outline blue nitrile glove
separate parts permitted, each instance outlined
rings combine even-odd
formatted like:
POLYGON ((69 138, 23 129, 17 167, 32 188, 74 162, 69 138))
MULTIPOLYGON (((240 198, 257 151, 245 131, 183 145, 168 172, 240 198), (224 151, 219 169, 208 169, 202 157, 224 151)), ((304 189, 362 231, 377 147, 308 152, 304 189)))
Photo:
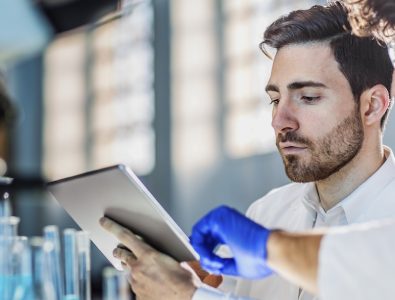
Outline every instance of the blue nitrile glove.
POLYGON ((254 222, 230 207, 224 206, 220 206, 207 214, 194 225, 190 239, 192 245, 199 254, 201 266, 208 271, 217 274, 223 274, 243 277, 253 279, 262 278, 274 273, 266 264, 267 256, 267 242, 270 234, 269 230, 254 222), (218 246, 225 244, 232 250, 233 258, 222 258, 213 253, 218 246))

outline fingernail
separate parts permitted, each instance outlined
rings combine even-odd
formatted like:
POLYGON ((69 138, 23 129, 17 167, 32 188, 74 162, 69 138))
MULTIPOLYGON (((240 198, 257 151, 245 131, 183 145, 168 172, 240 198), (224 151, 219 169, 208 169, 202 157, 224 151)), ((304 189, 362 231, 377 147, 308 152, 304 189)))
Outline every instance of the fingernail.
POLYGON ((119 256, 118 253, 119 252, 117 248, 113 250, 113 256, 116 258, 119 256))
POLYGON ((99 223, 102 225, 104 225, 106 222, 107 218, 106 217, 102 217, 99 219, 99 223))

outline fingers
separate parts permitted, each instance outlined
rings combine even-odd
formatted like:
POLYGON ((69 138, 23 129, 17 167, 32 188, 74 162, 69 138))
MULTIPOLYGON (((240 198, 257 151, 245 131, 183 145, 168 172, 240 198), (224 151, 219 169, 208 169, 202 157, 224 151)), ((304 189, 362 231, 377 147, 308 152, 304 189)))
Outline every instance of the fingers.
POLYGON ((227 223, 225 216, 233 212, 233 209, 221 205, 220 207, 210 212, 193 226, 192 233, 190 239, 191 244, 200 256, 200 263, 203 268, 208 271, 215 274, 219 274, 221 269, 223 268, 223 259, 215 254, 215 250, 219 245, 224 244, 221 227, 222 229, 227 223))
MULTIPOLYGON (((127 250, 130 252, 130 251, 126 246, 121 243, 120 242, 117 246, 117 248, 119 248, 127 250)), ((127 270, 128 268, 127 264, 125 262, 121 261, 121 263, 123 270, 127 270)), ((115 257, 114 251, 116 250, 114 248, 113 255, 115 257)))
POLYGON ((121 262, 123 266, 126 265, 130 267, 132 267, 136 264, 137 260, 136 256, 130 251, 122 248, 115 248, 113 252, 113 256, 118 259, 122 261, 121 262))
POLYGON ((120 243, 118 243, 117 248, 120 248, 125 249, 130 251, 131 250, 127 248, 124 244, 120 243))
POLYGON ((147 251, 152 250, 152 248, 134 235, 131 231, 122 226, 106 217, 102 217, 99 222, 100 222, 101 226, 109 232, 113 234, 117 239, 129 249, 138 257, 142 254, 147 251))
POLYGON ((212 232, 210 228, 210 225, 204 222, 199 222, 193 227, 191 236, 190 237, 190 242, 193 247, 198 253, 201 257, 203 256, 207 257, 211 255, 215 248, 221 243, 221 239, 212 232))
POLYGON ((199 253, 200 259, 200 264, 204 269, 212 271, 214 269, 218 269, 222 268, 223 264, 222 261, 223 259, 215 254, 214 250, 219 243, 215 240, 207 239, 206 243, 197 245, 193 243, 193 246, 198 253, 199 253))
POLYGON ((235 260, 231 258, 226 258, 228 259, 223 259, 223 262, 222 260, 223 265, 221 269, 217 271, 219 272, 219 273, 232 276, 237 276, 239 275, 236 264, 235 260))
POLYGON ((222 258, 213 254, 211 254, 211 255, 207 257, 202 257, 201 255, 200 265, 201 263, 202 268, 211 273, 216 274, 220 274, 222 269, 224 265, 224 262, 222 261, 226 260, 222 258))
POLYGON ((127 264, 122 261, 121 260, 121 265, 123 270, 125 271, 128 267, 127 264))
POLYGON ((229 207, 225 206, 220 206, 207 214, 202 218, 194 225, 192 229, 192 233, 190 239, 192 245, 197 247, 202 246, 206 249, 209 245, 214 248, 208 250, 212 251, 218 244, 225 244, 224 238, 223 229, 229 227, 230 220, 229 216, 238 215, 242 215, 235 210, 229 207))

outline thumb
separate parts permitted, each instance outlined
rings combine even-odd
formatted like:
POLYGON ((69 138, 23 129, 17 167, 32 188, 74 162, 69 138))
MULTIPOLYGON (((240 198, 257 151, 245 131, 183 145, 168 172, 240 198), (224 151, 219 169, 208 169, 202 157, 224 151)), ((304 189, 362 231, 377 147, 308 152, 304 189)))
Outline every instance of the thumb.
POLYGON ((232 258, 225 258, 227 259, 222 259, 222 263, 223 265, 221 269, 219 270, 220 272, 221 273, 226 275, 237 276, 239 275, 237 270, 236 261, 232 258))
POLYGON ((201 254, 200 259, 200 261, 201 267, 209 272, 213 273, 218 274, 221 269, 222 269, 224 262, 225 259, 222 258, 218 256, 213 253, 208 254, 210 255, 202 256, 201 254))

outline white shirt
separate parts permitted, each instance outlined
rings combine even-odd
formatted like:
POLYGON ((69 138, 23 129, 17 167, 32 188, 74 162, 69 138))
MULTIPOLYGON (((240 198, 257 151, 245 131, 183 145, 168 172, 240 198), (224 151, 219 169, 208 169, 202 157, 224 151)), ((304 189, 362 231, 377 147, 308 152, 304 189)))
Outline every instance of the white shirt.
POLYGON ((391 300, 395 298, 395 259, 394 255, 395 249, 395 220, 350 226, 327 234, 321 243, 320 251, 318 283, 320 294, 320 299, 325 300, 347 300, 351 299, 366 300, 391 300))
MULTIPOLYGON (((264 226, 268 228, 274 228, 292 231, 298 231, 310 229, 314 227, 346 225, 380 219, 395 218, 395 159, 390 148, 385 148, 387 158, 385 163, 369 178, 348 196, 331 209, 325 212, 320 205, 318 195, 314 183, 292 183, 272 191, 262 198, 253 203, 247 211, 247 216, 264 226)), ((255 281, 239 279, 233 291, 236 295, 258 299, 295 300, 309 300, 315 298, 277 275, 255 281)), ((194 300, 205 299, 222 299, 217 296, 209 297, 206 293, 203 298, 199 297, 199 288, 193 298, 194 300)))

